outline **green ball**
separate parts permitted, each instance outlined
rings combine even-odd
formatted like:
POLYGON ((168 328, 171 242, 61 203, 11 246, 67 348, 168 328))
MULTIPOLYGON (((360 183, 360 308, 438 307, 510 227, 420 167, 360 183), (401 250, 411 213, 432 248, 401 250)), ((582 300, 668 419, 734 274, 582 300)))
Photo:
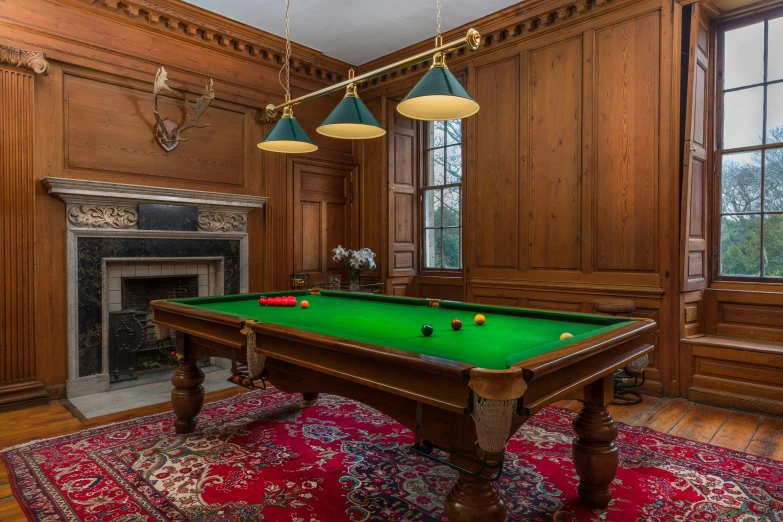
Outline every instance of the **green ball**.
POLYGON ((427 337, 431 336, 434 330, 432 326, 430 324, 426 324, 421 327, 422 334, 426 337, 427 337))

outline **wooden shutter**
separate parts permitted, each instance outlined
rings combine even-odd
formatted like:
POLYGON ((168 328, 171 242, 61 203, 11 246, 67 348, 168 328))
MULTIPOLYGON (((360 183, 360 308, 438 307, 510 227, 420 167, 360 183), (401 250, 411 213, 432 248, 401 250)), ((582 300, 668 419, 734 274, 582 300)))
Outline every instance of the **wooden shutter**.
POLYGON ((691 7, 687 75, 687 85, 684 132, 682 191, 681 205, 680 254, 682 272, 680 291, 699 290, 705 288, 708 268, 707 237, 708 214, 707 207, 707 173, 709 54, 709 22, 698 3, 693 3, 691 7))
POLYGON ((399 103, 390 99, 387 105, 389 126, 388 131, 388 169, 389 177, 388 181, 389 243, 388 278, 402 278, 389 281, 389 293, 403 294, 416 272, 417 254, 417 197, 416 154, 417 142, 416 121, 399 114, 396 109, 399 103))

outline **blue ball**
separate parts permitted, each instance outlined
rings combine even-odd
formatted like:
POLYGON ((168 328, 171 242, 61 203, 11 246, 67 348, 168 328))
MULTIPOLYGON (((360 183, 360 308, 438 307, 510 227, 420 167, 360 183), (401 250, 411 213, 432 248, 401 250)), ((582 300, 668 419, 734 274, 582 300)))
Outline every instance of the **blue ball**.
POLYGON ((432 326, 430 324, 426 324, 421 327, 422 334, 426 337, 427 337, 431 336, 434 330, 432 326))

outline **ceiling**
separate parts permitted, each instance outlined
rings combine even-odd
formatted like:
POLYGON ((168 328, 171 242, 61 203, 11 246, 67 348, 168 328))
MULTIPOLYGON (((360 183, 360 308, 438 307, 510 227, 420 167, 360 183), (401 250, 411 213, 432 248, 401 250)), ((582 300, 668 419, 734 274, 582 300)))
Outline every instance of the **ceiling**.
MULTIPOLYGON (((354 65, 359 65, 434 36, 436 32, 436 0, 290 0, 289 14, 291 40, 318 50, 329 56, 354 65)), ((279 36, 285 37, 285 0, 185 0, 192 4, 240 22, 279 36)), ((519 2, 511 0, 442 0, 442 33, 519 2)))

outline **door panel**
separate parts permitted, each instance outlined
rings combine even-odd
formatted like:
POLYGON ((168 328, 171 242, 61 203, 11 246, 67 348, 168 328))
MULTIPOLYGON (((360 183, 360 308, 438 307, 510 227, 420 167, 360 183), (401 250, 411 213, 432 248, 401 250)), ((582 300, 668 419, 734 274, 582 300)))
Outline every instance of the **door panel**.
POLYGON ((352 170, 347 168, 327 167, 294 162, 293 166, 294 174, 294 274, 309 274, 310 282, 316 284, 327 282, 329 271, 337 275, 343 268, 333 261, 331 251, 339 245, 351 247, 351 222, 350 191, 352 170))
POLYGON ((683 132, 683 162, 682 199, 680 239, 680 263, 682 271, 680 287, 680 291, 691 291, 705 288, 708 262, 707 249, 707 214, 705 206, 707 190, 706 162, 707 158, 707 116, 709 57, 709 21, 702 12, 698 3, 693 3, 691 7, 689 53, 687 77, 682 80, 687 81, 685 116, 683 132))
POLYGON ((411 281, 416 272, 417 252, 416 240, 417 234, 417 171, 415 162, 417 137, 417 126, 415 121, 401 115, 396 110, 398 102, 390 100, 388 104, 389 138, 389 234, 390 240, 388 278, 406 277, 410 279, 399 279, 386 290, 398 296, 404 285, 411 281))

